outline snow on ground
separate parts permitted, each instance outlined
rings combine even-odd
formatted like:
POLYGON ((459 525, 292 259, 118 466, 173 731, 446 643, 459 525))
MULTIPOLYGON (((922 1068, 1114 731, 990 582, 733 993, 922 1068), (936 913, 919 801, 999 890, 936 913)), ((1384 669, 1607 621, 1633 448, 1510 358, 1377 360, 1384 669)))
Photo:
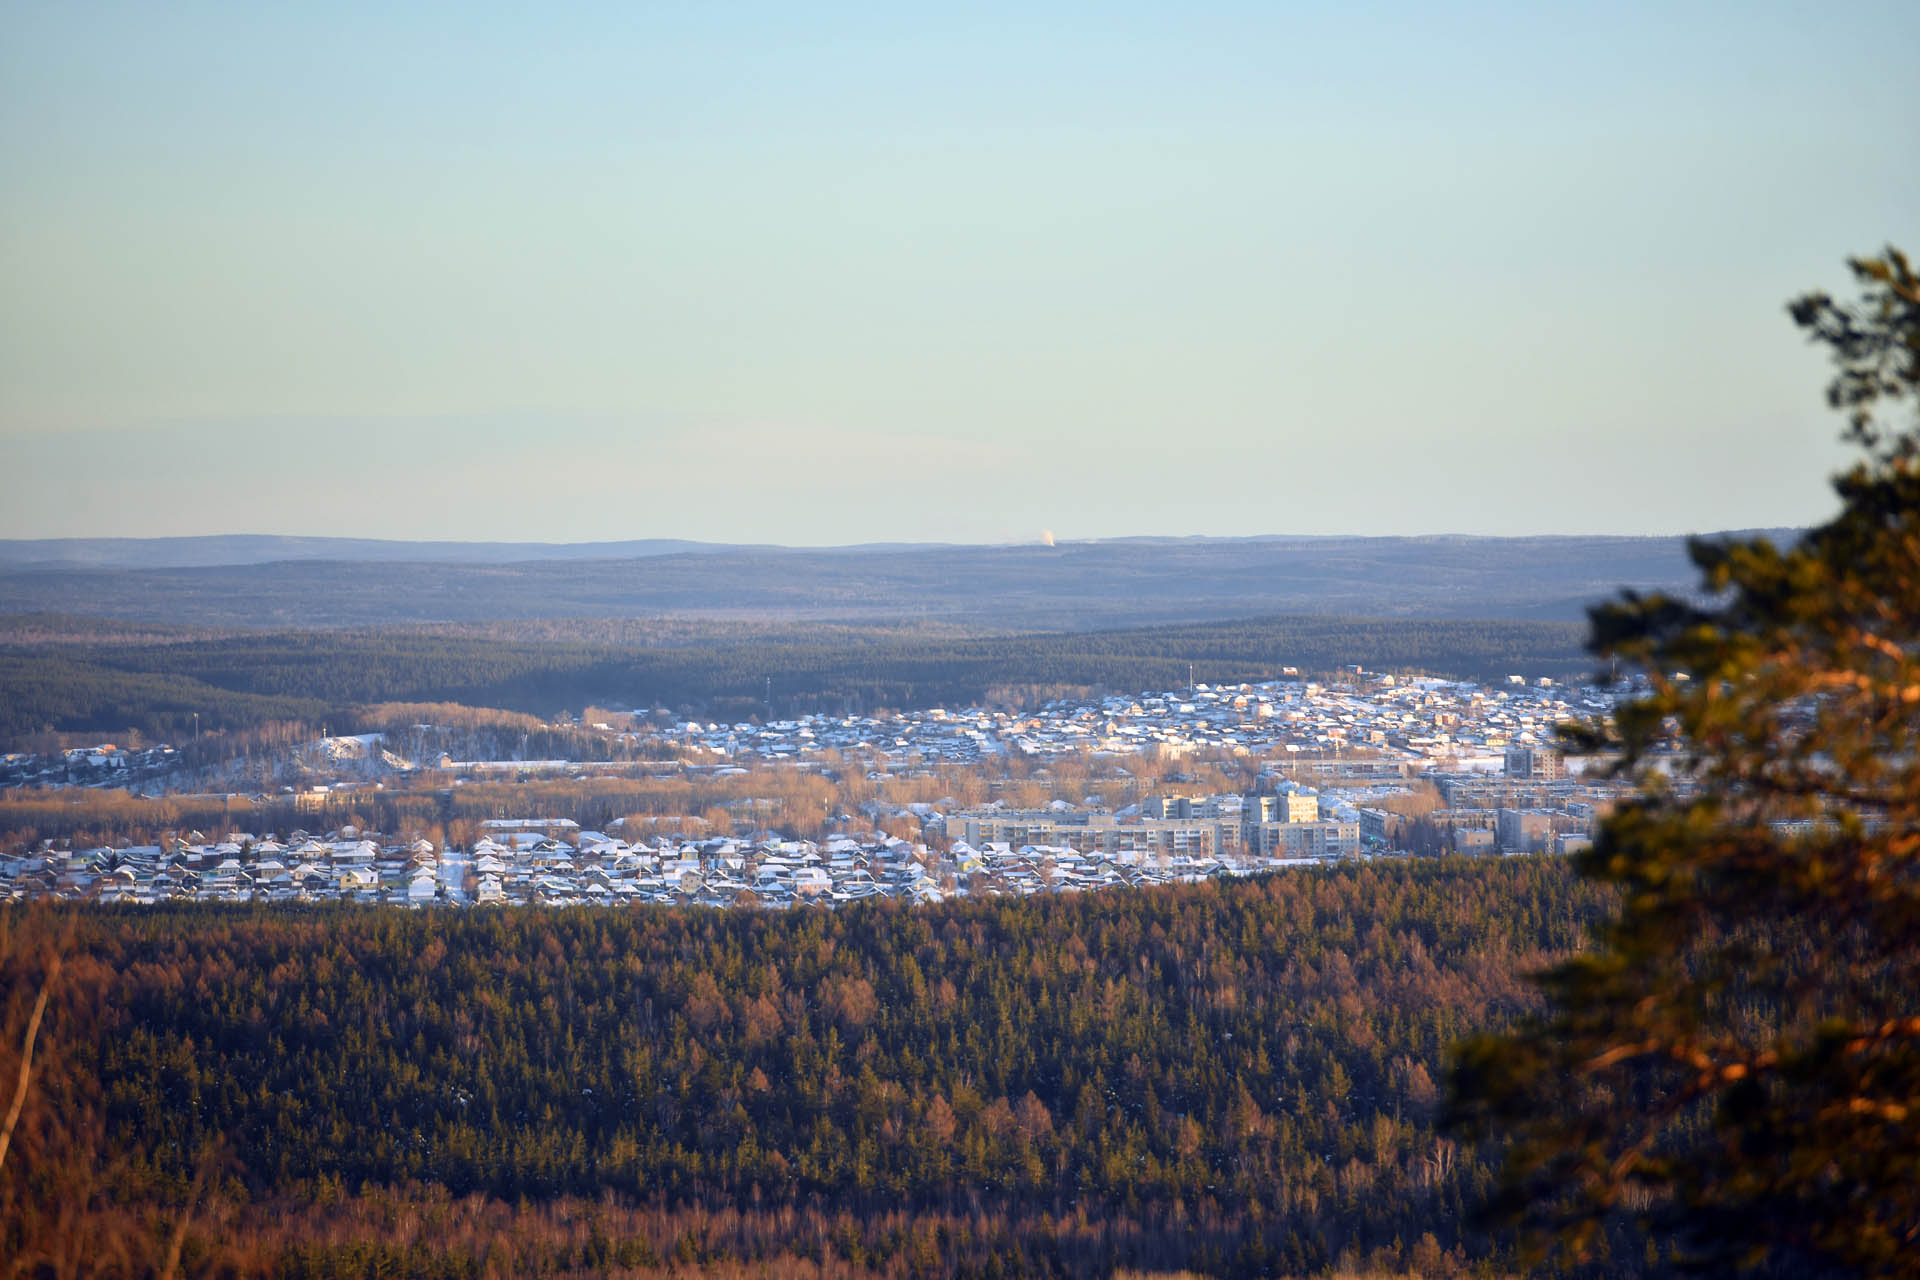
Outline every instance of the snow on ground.
POLYGON ((446 899, 456 903, 464 903, 469 899, 464 887, 466 877, 471 864, 470 854, 464 850, 446 849, 439 856, 439 877, 446 899))

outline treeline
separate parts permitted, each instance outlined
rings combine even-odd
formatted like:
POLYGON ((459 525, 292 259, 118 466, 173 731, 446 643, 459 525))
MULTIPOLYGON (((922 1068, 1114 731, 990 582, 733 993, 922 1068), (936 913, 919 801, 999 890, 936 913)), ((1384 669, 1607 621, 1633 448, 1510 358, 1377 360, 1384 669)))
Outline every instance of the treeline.
POLYGON ((323 717, 331 704, 318 698, 278 696, 220 687, 194 677, 139 667, 137 662, 119 666, 97 660, 92 654, 56 645, 0 648, 0 741, 13 748, 34 735, 51 732, 122 733, 130 729, 155 739, 188 737, 198 712, 204 730, 241 729, 276 720, 323 717))
POLYGON ((724 630, 705 642, 677 636, 652 647, 466 634, 446 628, 258 633, 182 643, 18 644, 0 646, 0 739, 46 731, 114 733, 133 728, 151 737, 180 736, 200 711, 202 730, 298 717, 341 716, 358 705, 387 702, 455 702, 545 715, 590 703, 670 707, 716 718, 977 703, 993 690, 1013 687, 1123 691, 1184 686, 1190 673, 1206 683, 1276 678, 1288 666, 1315 673, 1348 664, 1491 680, 1512 672, 1563 677, 1587 670, 1577 624, 1291 617, 1102 632, 963 636, 836 628, 815 639, 802 634, 739 637, 724 630))
MULTIPOLYGON (((881 1265, 889 1274, 1109 1275, 1117 1266, 1230 1275, 1308 1274, 1342 1262, 1449 1274, 1499 1254, 1467 1225, 1492 1176, 1491 1153, 1453 1144, 1433 1127, 1446 1047, 1465 1033, 1504 1025, 1534 1003, 1524 972, 1579 945, 1605 900, 1557 861, 1378 863, 1165 890, 783 913, 637 910, 406 913, 379 909, 169 908, 78 912, 49 922, 73 931, 44 1034, 56 1049, 0 1200, 1 1250, 24 1256, 62 1208, 151 1206, 155 1221, 197 1200, 196 1173, 225 1217, 195 1245, 211 1258, 222 1240, 251 1240, 283 1275, 357 1274, 392 1233, 339 1226, 375 1195, 522 1207, 598 1204, 604 1265, 668 1262, 680 1246, 631 1215, 732 1214, 683 1261, 881 1265), (63 1193, 78 1169, 99 1185, 63 1193)), ((475 1234, 421 1240, 410 1274, 478 1274, 475 1234)), ((16 946, 6 964, 10 1045, 43 968, 36 950, 16 946)), ((16 907, 0 910, 0 929, 19 929, 16 907)))

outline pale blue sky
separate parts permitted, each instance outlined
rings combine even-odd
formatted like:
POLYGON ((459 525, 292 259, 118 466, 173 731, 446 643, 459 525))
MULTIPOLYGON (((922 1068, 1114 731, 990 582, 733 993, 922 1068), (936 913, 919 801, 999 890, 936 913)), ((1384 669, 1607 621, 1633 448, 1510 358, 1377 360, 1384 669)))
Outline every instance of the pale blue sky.
POLYGON ((1844 457, 1819 397, 1826 371, 1786 323, 1783 301, 1808 287, 1847 288, 1842 258, 1896 240, 1920 250, 1920 4, 1014 5, 508 5, 15 3, 0 8, 0 448, 0 537, 241 532, 557 540, 670 536, 805 543, 1143 534, 1668 532, 1808 522, 1832 507, 1823 477, 1844 457))

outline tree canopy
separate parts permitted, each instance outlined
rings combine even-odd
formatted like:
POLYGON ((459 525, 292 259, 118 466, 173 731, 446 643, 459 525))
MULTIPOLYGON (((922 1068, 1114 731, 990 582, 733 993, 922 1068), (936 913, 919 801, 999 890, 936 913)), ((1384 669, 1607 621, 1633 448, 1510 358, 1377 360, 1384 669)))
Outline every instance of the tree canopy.
POLYGON ((1828 393, 1862 455, 1836 482, 1841 512, 1785 549, 1763 539, 1695 542, 1704 603, 1630 594, 1593 612, 1592 650, 1646 674, 1651 692, 1619 709, 1613 723, 1570 731, 1578 745, 1615 748, 1640 794, 1606 823, 1579 870, 1619 888, 1621 908, 1588 951, 1543 975, 1550 1011, 1515 1034, 1474 1040, 1462 1050, 1453 1078, 1455 1120, 1511 1141, 1495 1215, 1524 1228, 1538 1248, 1588 1254, 1627 1218, 1705 1266, 1747 1265, 1782 1274, 1920 1274, 1920 700, 1920 432, 1912 411, 1920 385, 1920 285, 1906 256, 1894 250, 1851 263, 1862 294, 1849 304, 1815 293, 1790 304, 1792 319, 1832 354, 1838 370, 1828 393))
POLYGON ((0 1274, 143 1275, 160 1268, 113 1261, 106 1239, 146 1257, 185 1214, 202 1264, 181 1275, 365 1276, 606 1275, 579 1232, 555 1234, 549 1214, 600 1223, 636 1269, 673 1257, 681 1230, 694 1229, 706 1275, 1111 1276, 1121 1267, 1227 1276, 1314 1275, 1338 1264, 1382 1274, 1461 1275, 1492 1246, 1465 1224, 1465 1207, 1492 1176, 1483 1150, 1436 1135, 1434 1077, 1444 1046, 1473 1029, 1504 1026, 1539 999, 1518 975, 1536 955, 1566 953, 1609 896, 1551 859, 1377 861, 1161 889, 784 911, 607 908, 423 911, 353 906, 0 907, 0 1079, 8 1080, 51 953, 67 962, 48 1003, 25 1116, 0 1178, 0 1274), (207 1151, 226 1155, 198 1208, 193 1183, 207 1151), (470 1228, 406 1230, 478 1212, 470 1228))

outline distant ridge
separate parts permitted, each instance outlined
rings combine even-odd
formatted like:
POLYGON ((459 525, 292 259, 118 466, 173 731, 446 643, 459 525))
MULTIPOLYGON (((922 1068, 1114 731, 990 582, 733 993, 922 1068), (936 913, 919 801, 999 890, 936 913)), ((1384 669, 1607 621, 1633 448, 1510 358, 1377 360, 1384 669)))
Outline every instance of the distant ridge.
POLYGON ((991 546, 885 545, 825 549, 739 546, 666 540, 582 544, 426 543, 239 536, 213 539, 87 540, 0 544, 0 613, 76 615, 205 628, 344 627, 406 622, 667 617, 781 621, 938 622, 985 629, 1067 631, 1290 614, 1399 618, 1581 621, 1587 606, 1624 588, 1689 593, 1698 579, 1679 537, 1389 537, 1150 538, 991 546))
MULTIPOLYGON (((549 561, 628 560, 670 555, 755 553, 812 555, 1005 549, 1001 547, 942 543, 872 543, 830 547, 791 547, 774 544, 733 544, 681 539, 646 539, 598 542, 542 542, 399 540, 252 534, 154 538, 73 538, 0 540, 0 570, 151 569, 210 568, 313 561, 436 564, 510 564, 549 561)), ((1580 542, 1597 544, 1678 543, 1678 537, 1655 535, 1542 535, 1520 538, 1443 534, 1361 539, 1348 535, 1269 534, 1228 537, 1201 535, 1148 535, 1061 541, 1061 546, 1173 547, 1270 545, 1311 547, 1348 543, 1459 545, 1528 542, 1580 542)), ((1798 529, 1762 529, 1706 537, 1768 535, 1780 540, 1797 537, 1798 529)))
POLYGON ((123 538, 73 538, 0 541, 0 566, 12 569, 163 569, 238 566, 293 561, 448 563, 509 563, 525 561, 587 559, 629 559, 734 547, 688 540, 656 539, 595 543, 416 541, 272 535, 212 535, 145 539, 123 538))

